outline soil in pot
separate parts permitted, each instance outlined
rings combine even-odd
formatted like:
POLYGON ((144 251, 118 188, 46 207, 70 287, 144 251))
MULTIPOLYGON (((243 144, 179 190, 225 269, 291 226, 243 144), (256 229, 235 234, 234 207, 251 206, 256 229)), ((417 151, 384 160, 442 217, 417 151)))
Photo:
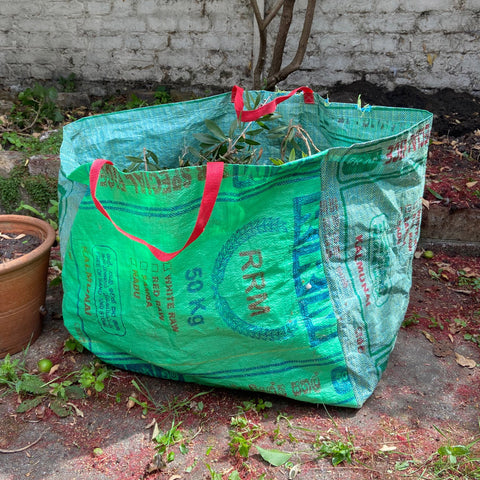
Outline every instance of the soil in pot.
POLYGON ((41 331, 42 315, 44 308, 50 249, 55 240, 55 230, 45 221, 31 217, 15 215, 0 215, 0 359, 8 353, 12 354, 17 353, 36 340, 41 331))
POLYGON ((33 235, 25 234, 15 234, 0 232, 0 263, 4 263, 18 258, 32 251, 41 244, 41 240, 33 235))

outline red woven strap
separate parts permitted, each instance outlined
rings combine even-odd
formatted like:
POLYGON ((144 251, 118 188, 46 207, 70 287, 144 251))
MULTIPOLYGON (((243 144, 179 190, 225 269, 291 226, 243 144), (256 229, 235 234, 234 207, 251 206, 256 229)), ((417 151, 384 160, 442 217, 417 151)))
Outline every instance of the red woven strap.
POLYGON ((304 92, 304 102, 308 104, 314 104, 314 93, 310 88, 303 86, 292 91, 286 95, 277 97, 273 100, 261 106, 254 110, 244 111, 244 102, 243 97, 244 89, 238 86, 233 86, 231 100, 234 105, 235 110, 237 114, 237 118, 243 122, 250 122, 255 121, 265 115, 274 113, 278 104, 288 99, 296 93, 300 91, 304 92))
POLYGON ((224 162, 208 162, 206 169, 206 179, 202 198, 196 222, 192 232, 190 236, 183 247, 176 252, 168 253, 161 250, 139 237, 133 235, 120 228, 113 220, 96 196, 96 191, 101 171, 105 164, 114 165, 110 161, 102 159, 96 159, 92 165, 90 171, 90 189, 93 201, 96 207, 113 225, 117 230, 128 238, 143 245, 147 246, 154 256, 159 260, 163 262, 167 262, 175 257, 198 238, 204 231, 213 210, 218 194, 223 177, 224 166, 224 162))

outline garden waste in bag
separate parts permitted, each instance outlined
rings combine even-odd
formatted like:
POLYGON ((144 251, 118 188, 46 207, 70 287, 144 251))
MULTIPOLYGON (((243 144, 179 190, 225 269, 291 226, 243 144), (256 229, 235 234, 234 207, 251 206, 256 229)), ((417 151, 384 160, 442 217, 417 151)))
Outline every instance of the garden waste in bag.
POLYGON ((432 114, 421 110, 332 103, 305 87, 288 94, 256 91, 264 101, 257 110, 244 111, 242 90, 236 86, 232 93, 189 101, 86 117, 65 126, 59 180, 61 245, 63 260, 63 318, 70 333, 100 359, 121 368, 158 377, 276 394, 303 401, 359 408, 372 393, 385 368, 408 304, 413 257, 419 236, 426 161, 432 114), (226 131, 237 116, 246 124, 275 111, 285 119, 300 124, 319 150, 277 166, 268 160, 279 156, 279 141, 264 139, 261 164, 227 164, 220 162, 178 167, 187 147, 198 147, 197 134, 207 132, 205 120, 210 119, 226 131), (124 173, 130 156, 140 155, 146 149, 155 153, 164 170, 124 173))

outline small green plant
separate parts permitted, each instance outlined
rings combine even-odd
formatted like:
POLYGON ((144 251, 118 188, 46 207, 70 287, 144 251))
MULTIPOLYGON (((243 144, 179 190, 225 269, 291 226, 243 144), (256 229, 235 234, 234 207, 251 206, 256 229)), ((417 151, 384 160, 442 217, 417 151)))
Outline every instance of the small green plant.
POLYGON ((272 403, 268 401, 264 401, 264 400, 260 398, 256 400, 258 401, 252 400, 242 402, 242 406, 236 407, 242 412, 255 411, 258 413, 272 407, 272 403))
POLYGON ((41 212, 36 208, 21 201, 19 207, 15 210, 18 212, 24 210, 26 210, 33 214, 37 217, 47 221, 56 231, 58 228, 58 212, 59 210, 58 201, 50 199, 50 206, 47 212, 49 216, 41 212))
POLYGON ((223 475, 215 470, 211 465, 206 463, 207 464, 205 464, 209 472, 211 480, 221 480, 223 479, 223 475))
POLYGON ((459 270, 458 273, 459 277, 458 278, 458 285, 468 287, 474 290, 480 290, 480 277, 471 276, 467 276, 467 272, 464 270, 459 270))
POLYGON ((18 102, 13 108, 9 116, 10 121, 18 127, 23 132, 32 129, 36 126, 52 123, 58 123, 63 120, 63 116, 60 110, 56 104, 58 93, 54 87, 47 87, 37 83, 32 88, 28 88, 18 94, 18 102))
POLYGON ((444 330, 444 326, 442 322, 434 317, 432 317, 428 320, 430 320, 430 325, 429 323, 428 328, 438 328, 443 331, 444 330))
MULTIPOLYGON (((173 450, 169 450, 169 446, 170 447, 178 443, 183 442, 184 438, 182 432, 178 429, 182 422, 175 424, 175 421, 172 421, 172 424, 169 430, 165 432, 159 432, 153 439, 155 444, 156 456, 159 456, 167 462, 172 462, 175 458, 175 454, 173 450)), ((181 453, 187 453, 185 443, 181 443, 180 448, 181 453)))
POLYGON ((170 93, 167 89, 167 88, 163 86, 160 86, 155 90, 154 95, 154 100, 155 98, 154 104, 166 104, 171 102, 172 100, 170 93))
POLYGON ((55 155, 59 153, 63 137, 63 130, 56 130, 58 131, 53 131, 47 136, 33 136, 19 133, 15 131, 10 131, 4 132, 1 136, 1 144, 4 149, 14 150, 24 152, 29 155, 55 155))
POLYGON ((62 77, 61 75, 57 82, 60 84, 61 88, 64 92, 73 92, 76 90, 77 78, 76 74, 72 72, 66 77, 62 77))
POLYGON ((78 381, 81 386, 86 390, 93 388, 97 393, 102 391, 105 387, 105 380, 112 376, 113 370, 108 367, 104 364, 97 362, 92 362, 88 365, 83 366, 79 373, 78 377, 78 381))
POLYGON ((466 320, 457 318, 458 319, 453 319, 453 321, 458 327, 463 328, 467 327, 467 323, 466 320))
POLYGON ((53 368, 49 370, 49 376, 45 377, 48 373, 30 373, 25 366, 25 359, 26 351, 24 357, 20 359, 12 359, 8 354, 0 364, 0 392, 1 396, 11 393, 17 394, 20 402, 17 408, 17 413, 25 413, 45 402, 54 413, 62 418, 79 411, 75 405, 71 403, 71 400, 85 397, 89 390, 93 388, 97 392, 102 391, 105 387, 104 383, 106 379, 111 377, 114 371, 100 362, 96 361, 84 366, 81 370, 70 372, 56 376, 47 381, 44 379, 52 376, 53 368))
POLYGON ((111 97, 106 99, 102 99, 92 102, 91 106, 92 110, 104 113, 127 110, 144 107, 148 105, 147 101, 140 98, 134 93, 130 93, 126 98, 111 97))
POLYGON ((429 269, 428 272, 432 279, 439 280, 441 280, 442 276, 442 273, 443 269, 441 268, 437 271, 439 272, 435 272, 433 269, 429 269))
POLYGON ((326 457, 331 458, 332 464, 336 466, 343 462, 352 463, 352 455, 354 452, 354 447, 351 441, 344 442, 340 440, 333 441, 331 440, 323 440, 316 443, 316 449, 322 459, 326 457))
POLYGON ((52 411, 61 417, 68 416, 73 412, 67 404, 70 398, 79 398, 84 395, 83 391, 72 381, 55 379, 46 383, 40 375, 29 373, 25 366, 25 358, 12 360, 8 354, 0 365, 0 389, 3 384, 4 389, 2 395, 12 392, 18 395, 21 400, 17 408, 17 413, 24 413, 38 406, 46 399, 50 399, 49 406, 52 411))
POLYGON ((415 325, 419 323, 420 314, 414 313, 407 317, 406 316, 402 323, 402 327, 405 328, 407 328, 413 325, 415 325))
POLYGON ((75 352, 82 353, 84 350, 84 346, 74 338, 73 337, 69 337, 64 343, 64 352, 75 352))
POLYGON ((147 102, 138 97, 135 93, 131 93, 128 97, 126 102, 123 108, 128 109, 126 110, 132 109, 139 108, 147 106, 147 102))
POLYGON ((174 419, 184 411, 193 411, 202 415, 203 408, 203 404, 201 401, 197 402, 197 399, 211 392, 212 390, 198 393, 186 398, 181 399, 177 396, 166 402, 160 402, 153 397, 146 386, 142 383, 140 379, 136 378, 131 382, 134 387, 145 400, 143 401, 138 400, 135 396, 131 396, 130 399, 133 403, 139 405, 143 410, 144 414, 151 412, 157 414, 168 414, 172 415, 174 419))
POLYGON ((477 480, 480 478, 480 459, 478 455, 478 451, 474 453, 474 446, 480 442, 480 437, 467 444, 451 444, 443 431, 436 426, 433 427, 447 440, 447 443, 439 447, 436 452, 432 457, 433 463, 433 472, 436 478, 456 479, 457 478, 477 480))
POLYGON ((260 426, 250 421, 244 415, 240 415, 231 418, 231 422, 230 424, 232 428, 229 431, 230 440, 229 442, 230 452, 234 455, 239 455, 244 458, 248 458, 250 450, 254 441, 260 437, 265 433, 260 426))
POLYGON ((6 394, 8 390, 17 390, 16 386, 20 379, 20 376, 27 371, 25 367, 25 358, 21 359, 17 358, 13 359, 11 357, 8 353, 0 364, 0 389, 3 385, 3 390, 2 394, 6 394))
POLYGON ((468 333, 463 335, 465 340, 470 341, 474 343, 478 346, 480 347, 480 335, 478 334, 470 334, 468 333))

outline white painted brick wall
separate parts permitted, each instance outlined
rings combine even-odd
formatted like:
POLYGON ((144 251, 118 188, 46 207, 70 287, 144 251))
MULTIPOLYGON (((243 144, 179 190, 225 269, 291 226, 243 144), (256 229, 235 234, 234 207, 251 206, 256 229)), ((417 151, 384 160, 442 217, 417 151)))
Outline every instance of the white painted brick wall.
MULTIPOLYGON (((250 88, 255 24, 248 0, 35 0, 0 0, 0 86, 26 86, 36 80, 49 81, 74 73, 84 82, 181 84, 196 87, 228 89, 236 82, 250 88)), ((306 56, 300 71, 294 73, 280 86, 284 89, 306 83, 319 91, 339 82, 346 83, 363 78, 389 87, 406 84, 428 89, 449 87, 480 94, 480 0, 317 0, 316 13, 306 56)), ((308 0, 298 0, 290 36, 298 36, 302 27, 302 15, 308 0)), ((288 41, 285 63, 291 59, 296 49, 295 41, 288 41)), ((270 27, 270 46, 278 24, 277 19, 270 27)), ((263 0, 267 10, 276 0, 263 0)))

